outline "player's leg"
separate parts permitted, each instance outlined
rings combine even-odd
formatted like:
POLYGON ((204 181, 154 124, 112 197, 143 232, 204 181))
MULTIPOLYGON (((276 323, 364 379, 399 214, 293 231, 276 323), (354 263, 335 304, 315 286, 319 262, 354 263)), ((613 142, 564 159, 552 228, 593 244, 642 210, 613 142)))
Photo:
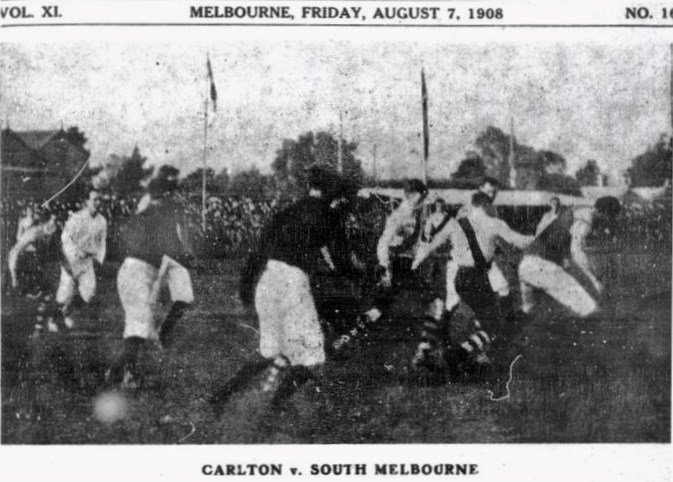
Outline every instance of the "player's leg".
MULTIPOLYGON (((61 316, 65 319, 71 318, 69 322, 72 321, 71 317, 71 307, 74 297, 76 289, 76 284, 75 280, 68 270, 62 266, 61 267, 59 283, 56 294, 56 301, 60 308, 61 316)), ((57 331, 59 327, 55 324, 53 326, 49 326, 49 331, 57 331)))
MULTIPOLYGON (((232 395, 239 391, 249 384, 255 377, 269 367, 275 360, 261 357, 248 361, 238 370, 234 376, 229 379, 223 384, 214 389, 209 402, 218 416, 220 415, 226 403, 228 402, 232 395)), ((276 370, 278 374, 284 367, 277 366, 276 370)))
POLYGON ((85 303, 90 303, 94 296, 96 291, 96 280, 95 271, 93 266, 93 262, 89 262, 82 270, 77 279, 78 290, 81 298, 85 303))
POLYGON ((534 305, 534 289, 532 285, 525 280, 525 279, 535 275, 534 261, 528 256, 524 256, 518 268, 521 302, 521 311, 527 315, 532 312, 534 305))
POLYGON ((488 275, 492 290, 501 298, 507 297, 510 293, 509 284, 502 271, 494 261, 489 270, 488 275))
POLYGON ((451 318, 459 304, 461 299, 456 289, 456 279, 460 267, 450 258, 446 264, 446 296, 445 301, 438 299, 432 301, 424 319, 420 342, 412 359, 412 366, 415 368, 438 368, 435 357, 430 356, 435 352, 443 347, 445 341, 444 324, 451 322, 451 318))
POLYGON ((154 321, 154 316, 150 299, 152 288, 157 275, 157 269, 141 261, 127 258, 120 268, 117 279, 117 286, 120 299, 125 315, 124 339, 121 355, 110 371, 109 380, 113 383, 118 383, 128 378, 139 378, 137 363, 140 350, 147 340, 157 337, 154 321))
POLYGON ((446 311, 450 312, 457 306, 460 301, 460 297, 456 289, 456 279, 459 269, 460 268, 456 262, 450 259, 447 263, 446 268, 446 298, 445 307, 446 311))
POLYGON ((445 336, 442 329, 442 324, 445 320, 444 313, 444 302, 440 297, 431 302, 425 315, 421 333, 420 341, 412 360, 412 366, 415 368, 426 368, 430 369, 439 368, 437 365, 437 358, 431 356, 434 351, 440 350, 443 346, 445 336))
POLYGON ((310 367, 323 364, 325 360, 324 338, 313 296, 310 288, 308 276, 298 268, 290 267, 287 271, 283 289, 285 296, 280 300, 282 305, 281 312, 284 318, 281 327, 282 333, 280 343, 281 354, 285 355, 293 366, 300 365, 310 367))
POLYGON ((308 276, 300 269, 292 267, 287 270, 284 291, 286 295, 282 301, 284 318, 282 326, 281 345, 282 354, 286 357, 290 365, 289 370, 285 371, 271 401, 272 406, 277 408, 297 390, 311 379, 317 380, 321 379, 322 367, 325 361, 324 337, 310 287, 308 276))
POLYGON ((598 293, 602 293, 604 288, 603 285, 594 274, 591 263, 586 252, 586 239, 591 230, 591 226, 585 222, 574 222, 571 228, 571 244, 570 248, 572 260, 576 265, 589 280, 592 284, 598 293))
MULTIPOLYGON (((96 287, 96 278, 92 260, 88 260, 85 264, 78 268, 75 281, 76 289, 79 294, 82 301, 87 304, 90 304, 95 295, 96 287)), ((69 309, 69 313, 64 313, 64 325, 69 329, 73 329, 75 326, 75 321, 69 309)))
POLYGON ((578 281, 559 266, 544 259, 532 256, 526 256, 520 267, 519 271, 521 280, 536 288, 543 290, 558 302, 578 316, 585 317, 595 312, 598 307, 596 302, 578 281))
POLYGON ((280 346, 282 306, 280 302, 284 295, 280 281, 284 276, 280 264, 269 260, 256 286, 254 300, 259 322, 260 339, 259 352, 261 356, 247 362, 230 378, 226 382, 215 389, 209 401, 216 415, 220 415, 225 405, 233 395, 247 387, 262 371, 269 369, 264 383, 274 382, 288 363, 282 359, 280 346))
POLYGON ((186 310, 190 307, 194 300, 191 277, 187 269, 169 257, 164 257, 168 259, 169 266, 166 272, 166 279, 173 304, 168 314, 161 325, 159 332, 159 339, 162 345, 166 346, 170 336, 177 322, 183 315, 186 310))

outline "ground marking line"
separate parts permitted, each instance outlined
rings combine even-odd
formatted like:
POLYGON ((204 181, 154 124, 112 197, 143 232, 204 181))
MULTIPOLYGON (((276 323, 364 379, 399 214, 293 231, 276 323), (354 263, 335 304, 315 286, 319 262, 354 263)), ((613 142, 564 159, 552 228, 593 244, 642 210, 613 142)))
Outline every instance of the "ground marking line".
POLYGON ((177 444, 179 444, 184 441, 190 437, 195 433, 196 429, 195 425, 191 422, 188 423, 191 425, 191 432, 177 441, 177 444))
POLYGON ((502 397, 496 398, 493 397, 494 393, 490 390, 487 390, 491 401, 501 401, 509 399, 511 394, 509 386, 513 379, 513 368, 516 363, 522 356, 520 353, 515 358, 510 365, 509 372, 509 378, 506 384, 506 395, 502 397))

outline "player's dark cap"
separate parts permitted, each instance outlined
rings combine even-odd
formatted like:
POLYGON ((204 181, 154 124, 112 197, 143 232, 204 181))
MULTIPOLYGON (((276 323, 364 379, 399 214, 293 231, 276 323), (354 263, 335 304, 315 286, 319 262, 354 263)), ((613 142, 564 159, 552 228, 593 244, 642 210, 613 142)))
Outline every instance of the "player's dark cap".
POLYGON ((425 183, 419 179, 414 178, 407 180, 404 184, 404 193, 408 195, 410 194, 417 193, 421 194, 422 196, 426 196, 428 193, 428 189, 425 183))
POLYGON ((471 204, 475 207, 486 207, 491 205, 492 201, 491 197, 486 194, 481 192, 478 192, 472 195, 471 204))

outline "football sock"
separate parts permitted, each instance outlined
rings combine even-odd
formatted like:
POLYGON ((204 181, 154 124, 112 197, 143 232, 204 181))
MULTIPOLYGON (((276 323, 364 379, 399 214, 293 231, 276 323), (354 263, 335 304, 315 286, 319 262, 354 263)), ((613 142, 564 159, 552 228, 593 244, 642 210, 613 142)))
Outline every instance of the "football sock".
POLYGON ((190 305, 188 303, 177 301, 173 305, 162 325, 159 337, 160 341, 163 346, 166 346, 170 335, 175 327, 177 321, 179 320, 190 305))

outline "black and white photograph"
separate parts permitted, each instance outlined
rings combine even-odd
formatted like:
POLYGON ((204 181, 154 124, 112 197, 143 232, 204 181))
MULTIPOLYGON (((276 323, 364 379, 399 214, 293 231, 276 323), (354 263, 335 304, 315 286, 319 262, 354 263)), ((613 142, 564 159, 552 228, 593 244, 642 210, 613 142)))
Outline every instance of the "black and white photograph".
POLYGON ((227 38, 216 41, 89 41, 0 43, 1 201, 1 439, 2 445, 423 444, 671 444, 671 221, 673 45, 664 42, 514 41, 459 42, 450 40, 328 38, 315 34, 298 39, 227 38))

